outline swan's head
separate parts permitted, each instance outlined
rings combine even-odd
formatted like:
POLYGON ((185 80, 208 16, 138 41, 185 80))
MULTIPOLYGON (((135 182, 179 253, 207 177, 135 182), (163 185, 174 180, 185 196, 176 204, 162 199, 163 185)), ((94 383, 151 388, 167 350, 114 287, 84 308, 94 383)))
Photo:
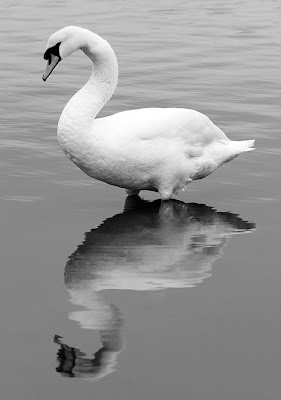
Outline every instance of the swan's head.
POLYGON ((86 45, 86 38, 91 32, 85 29, 79 27, 73 26, 70 26, 63 28, 51 35, 47 43, 46 50, 44 54, 44 59, 48 60, 45 72, 42 78, 45 81, 60 61, 68 56, 78 49, 86 45))

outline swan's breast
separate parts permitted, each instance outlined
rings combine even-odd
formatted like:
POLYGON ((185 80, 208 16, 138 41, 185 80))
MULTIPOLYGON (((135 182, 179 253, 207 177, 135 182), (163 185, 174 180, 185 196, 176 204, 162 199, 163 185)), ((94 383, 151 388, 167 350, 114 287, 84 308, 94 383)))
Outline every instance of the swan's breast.
MULTIPOLYGON (((145 150, 146 156, 143 160, 140 156, 136 154, 137 150, 132 144, 120 142, 114 140, 110 140, 110 135, 90 134, 89 132, 78 135, 69 134, 65 131, 60 131, 58 135, 59 142, 63 150, 70 160, 74 163, 84 172, 91 177, 108 183, 114 185, 126 188, 140 188, 155 189, 155 183, 153 179, 155 167, 153 168, 149 155, 145 150)), ((142 152, 139 147, 139 152, 142 152)))

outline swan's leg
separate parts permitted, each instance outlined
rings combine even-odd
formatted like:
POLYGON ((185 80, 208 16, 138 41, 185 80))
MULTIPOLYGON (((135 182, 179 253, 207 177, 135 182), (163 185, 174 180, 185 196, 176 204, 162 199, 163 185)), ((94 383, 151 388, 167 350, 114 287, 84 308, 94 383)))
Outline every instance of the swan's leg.
POLYGON ((137 190, 125 189, 126 193, 130 196, 137 196, 139 194, 139 190, 137 190))
POLYGON ((158 191, 162 201, 165 201, 170 200, 173 194, 173 190, 170 188, 159 188, 158 191))

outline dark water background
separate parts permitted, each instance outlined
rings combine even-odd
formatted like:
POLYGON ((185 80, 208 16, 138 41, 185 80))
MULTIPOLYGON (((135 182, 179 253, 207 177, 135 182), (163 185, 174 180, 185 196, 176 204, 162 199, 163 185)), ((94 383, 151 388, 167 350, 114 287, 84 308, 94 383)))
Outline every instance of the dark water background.
MULTIPOLYGON (((39 1, 7 1, 0 5, 1 65, 0 208, 1 220, 0 339, 0 362, 1 398, 8 400, 47 400, 57 398, 78 399, 151 399, 278 400, 281 394, 280 197, 280 158, 281 154, 280 113, 281 76, 280 71, 281 5, 279 1, 168 1, 39 1), (205 180, 193 184, 172 204, 163 208, 158 202, 133 204, 127 201, 124 191, 91 180, 66 159, 56 142, 56 123, 66 102, 86 80, 90 71, 89 61, 79 51, 60 64, 46 84, 40 79, 46 64, 42 57, 48 36, 56 30, 71 23, 96 31, 111 43, 119 60, 120 75, 118 89, 109 104, 102 111, 102 116, 126 109, 155 106, 173 106, 193 108, 206 114, 233 139, 256 139, 256 151, 245 155, 224 166, 205 180)), ((156 194, 142 193, 145 199, 156 200, 156 194)))

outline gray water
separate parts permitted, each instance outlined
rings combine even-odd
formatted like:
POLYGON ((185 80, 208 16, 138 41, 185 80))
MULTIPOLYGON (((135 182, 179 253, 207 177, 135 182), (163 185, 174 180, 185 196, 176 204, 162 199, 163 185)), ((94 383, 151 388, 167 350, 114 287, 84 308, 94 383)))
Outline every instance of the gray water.
POLYGON ((235 1, 203 0, 190 2, 178 0, 142 1, 33 1, 7 1, 0 5, 1 64, 0 209, 1 214, 0 345, 0 397, 6 400, 92 399, 151 399, 278 400, 281 394, 280 199, 280 157, 281 153, 280 114, 281 75, 280 70, 281 6, 279 1, 235 1), (97 32, 109 41, 117 54, 120 70, 119 85, 112 99, 101 112, 101 116, 128 109, 155 106, 162 107, 171 106, 193 108, 206 114, 234 140, 256 138, 256 150, 232 161, 204 180, 193 183, 176 201, 161 206, 156 194, 142 193, 142 197, 150 202, 127 199, 123 190, 91 180, 65 157, 56 141, 56 124, 64 105, 86 80, 90 72, 90 63, 79 51, 60 64, 45 84, 41 78, 46 65, 43 56, 47 39, 54 31, 68 24, 80 25, 97 32))

